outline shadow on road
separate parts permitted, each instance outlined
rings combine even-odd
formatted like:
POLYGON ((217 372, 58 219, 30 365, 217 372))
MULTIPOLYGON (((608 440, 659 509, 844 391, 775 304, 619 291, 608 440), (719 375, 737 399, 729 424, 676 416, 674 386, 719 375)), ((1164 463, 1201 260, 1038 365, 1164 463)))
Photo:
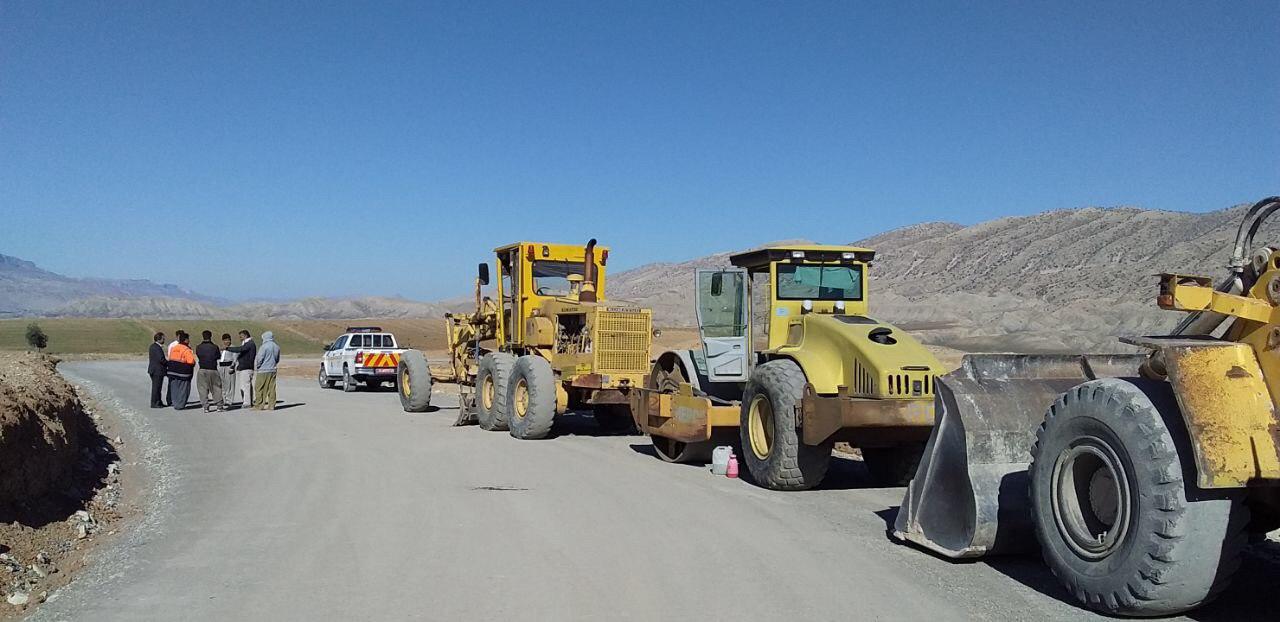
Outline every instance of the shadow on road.
MULTIPOLYGON (((1198 622, 1222 622, 1273 621, 1277 619, 1274 594, 1280 574, 1280 543, 1269 541, 1251 546, 1246 552, 1232 584, 1213 603, 1183 615, 1198 622)), ((905 549, 934 558, 938 564, 984 564, 1043 595, 1078 608, 1078 602, 1061 584, 1045 564, 1038 553, 989 557, 970 560, 954 560, 938 556, 926 550, 904 543, 898 543, 905 549)), ((890 536, 900 507, 892 507, 874 513, 885 522, 886 536, 897 542, 890 536)))

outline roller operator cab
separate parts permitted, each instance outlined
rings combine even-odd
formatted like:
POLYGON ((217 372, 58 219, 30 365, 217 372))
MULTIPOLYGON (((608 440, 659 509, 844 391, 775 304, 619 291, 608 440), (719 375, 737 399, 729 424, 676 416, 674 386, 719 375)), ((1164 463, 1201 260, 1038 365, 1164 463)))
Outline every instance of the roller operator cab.
POLYGON ((483 296, 481 288, 490 282, 489 264, 481 264, 477 280, 475 313, 448 315, 446 321, 452 379, 476 390, 467 396, 464 411, 486 430, 509 430, 512 436, 526 439, 543 438, 549 433, 555 416, 573 410, 591 410, 602 428, 610 432, 632 429, 628 393, 642 384, 650 362, 651 311, 637 306, 610 302, 604 296, 609 250, 591 241, 585 246, 522 241, 496 248, 494 300, 483 296))
POLYGON ((655 361, 643 391, 634 394, 632 408, 638 426, 651 436, 657 455, 668 461, 706 460, 713 445, 741 440, 743 457, 756 484, 775 489, 806 489, 819 484, 826 472, 834 442, 843 441, 861 449, 868 470, 883 484, 902 484, 913 472, 933 424, 933 382, 941 367, 933 355, 907 333, 868 316, 868 268, 875 251, 860 247, 809 245, 764 248, 731 256, 732 269, 696 270, 693 281, 702 348, 663 352, 655 361), (753 349, 756 327, 765 332, 764 350, 753 349), (768 309, 752 309, 754 288, 768 309))

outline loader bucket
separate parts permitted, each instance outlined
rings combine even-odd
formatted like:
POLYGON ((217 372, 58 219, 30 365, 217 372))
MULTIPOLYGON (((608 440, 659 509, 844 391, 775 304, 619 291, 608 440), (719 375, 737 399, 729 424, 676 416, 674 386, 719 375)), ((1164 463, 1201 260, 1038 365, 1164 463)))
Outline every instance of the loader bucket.
POLYGON ((966 355, 960 368, 940 378, 935 393, 935 425, 918 468, 896 518, 893 535, 950 558, 969 558, 1034 549, 1027 471, 1036 434, 1050 405, 1060 394, 1081 383, 1098 378, 1136 376, 1147 355, 966 355))

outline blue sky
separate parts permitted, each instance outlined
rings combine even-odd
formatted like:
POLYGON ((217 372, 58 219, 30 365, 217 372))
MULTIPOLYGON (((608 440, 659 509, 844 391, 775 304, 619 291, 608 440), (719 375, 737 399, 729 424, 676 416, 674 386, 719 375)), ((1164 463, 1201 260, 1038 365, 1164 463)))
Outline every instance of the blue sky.
POLYGON ((768 2, 404 2, 348 3, 0 2, 0 250, 72 275, 151 278, 230 298, 371 294, 430 299, 464 294, 474 266, 496 246, 519 238, 574 242, 594 237, 613 247, 612 268, 681 259, 788 237, 844 243, 916 221, 951 220, 964 223, 1067 207, 1130 205, 1192 212, 1216 209, 1280 192, 1280 2, 1080 2, 768 2))

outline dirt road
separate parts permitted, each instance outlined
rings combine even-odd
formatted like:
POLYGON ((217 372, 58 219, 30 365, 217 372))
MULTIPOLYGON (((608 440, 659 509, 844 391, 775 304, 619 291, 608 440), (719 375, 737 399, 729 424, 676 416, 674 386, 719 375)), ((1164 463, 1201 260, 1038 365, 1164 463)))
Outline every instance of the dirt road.
MULTIPOLYGON (((596 437, 590 420, 570 418, 552 441, 523 442, 473 427, 453 428, 455 399, 439 393, 437 413, 401 413, 395 393, 323 391, 312 382, 285 378, 279 391, 286 407, 271 414, 246 411, 218 414, 147 409, 144 365, 127 361, 63 364, 72 379, 112 394, 149 458, 153 493, 145 520, 99 556, 95 566, 38 611, 35 619, 451 619, 639 619, 1081 620, 1091 616, 1063 600, 1066 596, 1035 558, 955 565, 892 542, 884 535, 903 490, 869 488, 859 463, 842 461, 823 491, 772 493, 692 467, 660 463, 641 437, 596 437)), ((1242 572, 1262 576, 1240 582, 1225 598, 1231 602, 1196 613, 1196 620, 1268 619, 1267 589, 1277 575, 1261 575, 1253 559, 1242 572)))

